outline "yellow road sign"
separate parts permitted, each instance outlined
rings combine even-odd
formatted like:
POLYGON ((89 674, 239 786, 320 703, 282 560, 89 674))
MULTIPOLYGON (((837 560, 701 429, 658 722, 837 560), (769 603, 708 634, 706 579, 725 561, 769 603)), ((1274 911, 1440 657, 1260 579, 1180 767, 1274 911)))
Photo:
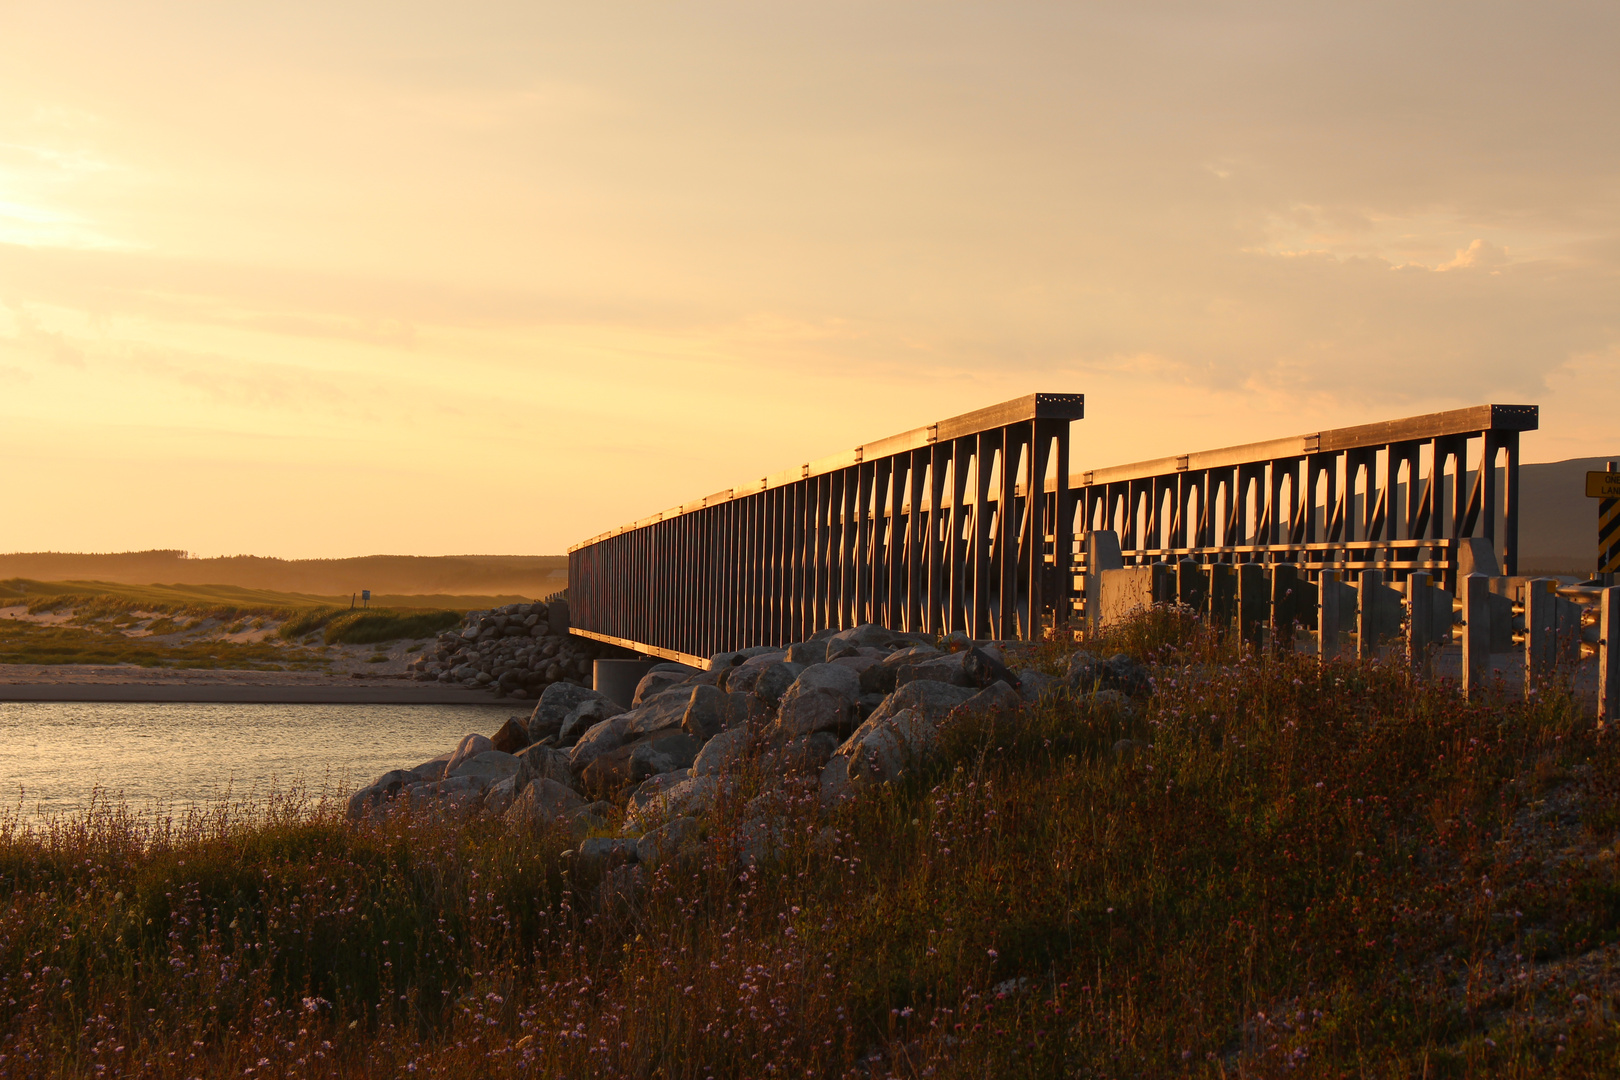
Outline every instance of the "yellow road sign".
POLYGON ((1615 472, 1589 471, 1586 475, 1586 495, 1593 498, 1608 499, 1620 498, 1620 473, 1615 472))

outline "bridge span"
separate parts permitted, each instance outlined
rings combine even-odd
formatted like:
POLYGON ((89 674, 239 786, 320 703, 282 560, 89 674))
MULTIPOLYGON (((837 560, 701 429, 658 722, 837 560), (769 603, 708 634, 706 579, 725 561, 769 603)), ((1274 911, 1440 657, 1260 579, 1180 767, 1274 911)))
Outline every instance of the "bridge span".
POLYGON ((1537 406, 1493 404, 1071 473, 1070 428, 1085 415, 1083 394, 1036 393, 802 464, 619 527, 569 548, 569 595, 573 632, 645 653, 701 665, 717 651, 803 640, 818 630, 872 621, 899 630, 1013 639, 1037 638, 1053 625, 1082 625, 1090 534, 1112 533, 1123 565, 1194 562, 1292 564, 1310 581, 1331 569, 1340 581, 1370 569, 1389 582, 1422 572, 1455 592, 1459 563, 1488 547, 1507 576, 1517 573, 1520 433, 1538 427, 1537 406))

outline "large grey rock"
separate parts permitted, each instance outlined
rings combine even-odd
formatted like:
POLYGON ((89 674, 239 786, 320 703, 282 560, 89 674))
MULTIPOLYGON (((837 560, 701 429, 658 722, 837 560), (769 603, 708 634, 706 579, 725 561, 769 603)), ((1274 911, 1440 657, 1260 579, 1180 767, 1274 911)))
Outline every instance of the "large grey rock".
POLYGON ((568 753, 562 750, 539 745, 531 745, 518 753, 519 768, 516 778, 516 793, 537 780, 547 778, 566 784, 572 780, 568 753))
POLYGON ((637 856, 637 840, 626 837, 591 837, 580 843, 576 860, 579 865, 595 868, 602 868, 636 862, 637 856))
POLYGON ((747 717, 745 713, 734 715, 736 711, 733 697, 713 685, 698 685, 693 687, 680 725, 684 731, 701 742, 705 742, 747 717))
POLYGON ((444 778, 446 766, 452 754, 445 754, 423 763, 410 770, 413 780, 408 782, 436 781, 444 778))
POLYGON ((645 806, 656 798, 665 794, 675 785, 690 778, 690 769, 678 769, 648 776, 631 790, 628 797, 629 805, 637 807, 645 806))
POLYGON ((775 708, 783 695, 804 670, 802 665, 780 662, 776 662, 765 668, 754 685, 752 695, 770 708, 775 708))
POLYGON ((679 781, 641 806, 633 804, 626 809, 626 829, 644 827, 649 823, 680 816, 697 816, 708 810, 717 796, 735 787, 727 777, 710 774, 679 781))
POLYGON ((520 717, 510 717, 491 739, 493 748, 503 752, 515 754, 531 743, 527 733, 526 720, 520 717))
POLYGON ((454 775, 457 768, 464 762, 481 754, 495 750, 492 741, 484 735, 475 733, 464 736, 448 759, 444 772, 445 777, 454 775))
POLYGON ((625 732, 628 737, 636 737, 671 728, 679 728, 682 724, 692 692, 683 687, 674 687, 644 701, 626 714, 625 732))
POLYGON ((566 820, 568 816, 586 805, 584 798, 565 785, 544 778, 527 786, 505 812, 504 817, 510 823, 536 829, 544 827, 560 820, 566 820))
POLYGON ((891 714, 869 728, 865 724, 858 740, 846 753, 840 747, 840 756, 847 757, 849 782, 858 789, 875 784, 889 782, 899 778, 921 761, 938 742, 938 726, 919 709, 909 708, 891 714))
POLYGON ((781 696, 776 730, 787 737, 802 736, 821 731, 848 732, 857 724, 856 708, 860 693, 860 677, 848 667, 835 664, 819 664, 805 668, 781 696))
POLYGON ((1026 701, 1035 702, 1051 697, 1063 691, 1067 687, 1064 681, 1032 669, 1025 669, 1019 673, 1019 693, 1026 701))
POLYGON ((827 659, 827 640, 811 640, 790 645, 786 651, 785 660, 790 663, 795 663, 810 666, 824 664, 827 659))
POLYGON ((642 836, 637 844, 637 862, 644 866, 655 867, 659 864, 695 854, 700 842, 701 826, 697 819, 690 817, 677 817, 642 836))
POLYGON ((831 659, 858 648, 887 645, 892 639, 893 635, 882 627, 872 623, 867 623, 840 632, 827 639, 827 657, 831 659))
POLYGON ((728 692, 737 692, 750 693, 765 670, 785 657, 785 652, 780 650, 771 650, 748 657, 743 663, 722 673, 723 677, 718 685, 728 692))
POLYGON ((805 775, 818 775, 840 747, 839 736, 830 731, 816 731, 784 739, 770 748, 762 758, 762 769, 768 775, 794 776, 805 775))
MULTIPOLYGON (((943 655, 940 650, 927 645, 917 645, 895 651, 880 659, 877 664, 866 666, 861 673, 861 690, 866 693, 876 692, 887 694, 896 689, 898 673, 904 668, 934 660, 943 655)), ((856 657, 841 658, 840 662, 848 662, 856 657)))
POLYGON ((740 726, 731 728, 715 736, 705 743, 693 761, 691 768, 693 776, 713 775, 733 769, 745 758, 748 746, 749 734, 746 728, 740 726))
POLYGON ((683 731, 669 731, 637 744, 632 750, 629 759, 630 781, 638 781, 654 775, 690 768, 702 745, 695 739, 683 731))
POLYGON ((393 799, 410 784, 419 782, 410 770, 393 770, 386 773, 350 797, 347 807, 347 816, 352 820, 358 820, 364 817, 373 809, 393 799))
POLYGON ((492 783, 515 775, 520 767, 517 758, 513 755, 493 750, 466 759, 447 772, 447 778, 452 779, 465 776, 486 778, 492 783))
POLYGON ((918 709, 934 723, 942 721, 952 709, 973 697, 977 690, 934 680, 919 680, 902 686, 886 698, 865 724, 880 722, 889 715, 905 709, 918 709))
POLYGON ((966 653, 961 666, 964 674, 971 684, 982 688, 999 681, 1013 687, 1018 686, 1018 678, 1006 665, 999 651, 987 646, 973 648, 966 653))
POLYGON ((485 794, 483 805, 484 812, 495 817, 501 817, 516 798, 516 775, 494 783, 485 794))
POLYGON ((661 665, 649 671, 638 683, 632 701, 632 708, 639 706, 648 700, 680 684, 697 672, 693 669, 677 666, 675 670, 670 670, 669 666, 661 665))
POLYGON ((600 721, 589 729, 569 751, 569 766, 572 773, 577 776, 601 755, 617 749, 626 741, 625 731, 627 713, 600 721))
POLYGON ((855 797, 856 791, 849 779, 849 757, 837 752, 822 769, 819 785, 819 796, 822 805, 830 809, 855 797))
POLYGON ((600 696, 582 702, 571 710, 561 721, 557 735, 558 744, 564 748, 573 746, 587 730, 604 720, 626 712, 621 706, 604 696, 600 696))
POLYGON ((948 715, 946 723, 967 722, 990 722, 1001 718, 1015 716, 1021 711, 1022 699, 1017 691, 1006 682, 997 680, 954 709, 948 715))
POLYGON ((591 689, 567 683, 554 682, 544 690, 528 721, 528 732, 531 742, 537 742, 547 737, 559 735, 566 717, 583 703, 593 700, 608 701, 606 697, 591 689))
POLYGON ((918 680, 932 680, 962 687, 979 688, 974 676, 968 671, 966 661, 972 650, 966 653, 951 653, 914 663, 900 666, 896 674, 897 687, 918 680))

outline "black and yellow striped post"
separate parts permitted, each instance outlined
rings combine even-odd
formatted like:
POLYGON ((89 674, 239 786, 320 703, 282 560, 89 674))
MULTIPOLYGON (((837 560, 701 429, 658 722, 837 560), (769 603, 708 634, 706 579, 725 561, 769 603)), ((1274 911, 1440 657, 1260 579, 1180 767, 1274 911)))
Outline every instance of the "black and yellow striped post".
POLYGON ((1598 574, 1620 573, 1620 463, 1609 461, 1606 472, 1588 471, 1587 476, 1586 495, 1598 499, 1598 574))

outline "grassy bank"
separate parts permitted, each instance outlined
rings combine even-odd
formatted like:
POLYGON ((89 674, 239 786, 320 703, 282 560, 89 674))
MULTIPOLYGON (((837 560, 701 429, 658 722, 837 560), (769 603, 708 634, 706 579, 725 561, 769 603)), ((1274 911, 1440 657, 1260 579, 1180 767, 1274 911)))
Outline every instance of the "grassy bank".
POLYGON ((633 903, 601 899, 599 870, 576 865, 560 832, 516 833, 487 820, 462 828, 404 816, 353 827, 329 805, 288 796, 273 806, 140 821, 108 808, 42 833, 0 830, 0 1073, 15 1076, 1201 1076, 1611 1076, 1620 1054, 1614 1018, 1620 891, 1613 846, 1620 813, 1620 751, 1560 701, 1475 707, 1394 667, 1289 657, 1225 664, 1208 641, 1166 651, 1163 624, 1131 637, 1158 662, 1156 694, 1140 713, 1054 703, 997 726, 957 730, 929 770, 825 821, 811 796, 782 803, 783 851, 752 871, 726 856, 748 789, 708 820, 708 857, 700 864, 659 868, 633 903))

